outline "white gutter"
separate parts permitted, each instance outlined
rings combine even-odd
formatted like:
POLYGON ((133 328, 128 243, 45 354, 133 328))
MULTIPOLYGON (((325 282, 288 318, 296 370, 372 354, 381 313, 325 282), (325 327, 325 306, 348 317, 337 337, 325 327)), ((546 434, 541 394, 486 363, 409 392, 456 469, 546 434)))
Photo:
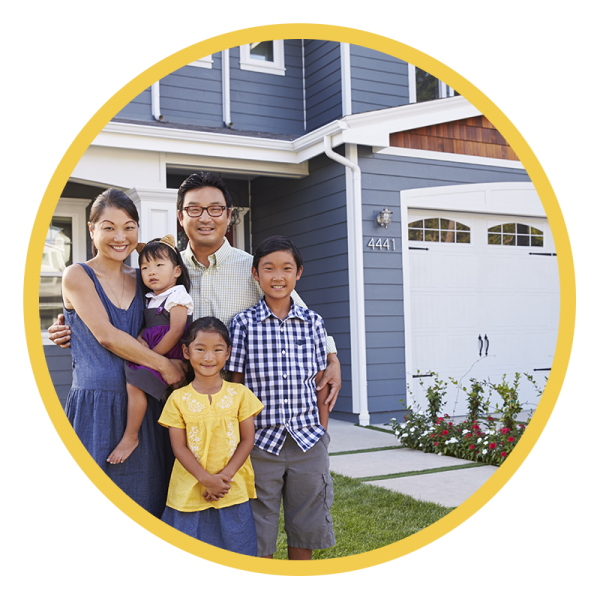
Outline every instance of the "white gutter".
POLYGON ((333 151, 331 137, 326 135, 323 139, 325 154, 330 158, 346 167, 347 213, 349 289, 350 322, 353 412, 359 411, 359 424, 365 426, 370 424, 370 416, 368 410, 365 309, 364 292, 362 212, 361 189, 361 172, 357 162, 357 145, 346 145, 347 152, 352 159, 350 160, 333 151))

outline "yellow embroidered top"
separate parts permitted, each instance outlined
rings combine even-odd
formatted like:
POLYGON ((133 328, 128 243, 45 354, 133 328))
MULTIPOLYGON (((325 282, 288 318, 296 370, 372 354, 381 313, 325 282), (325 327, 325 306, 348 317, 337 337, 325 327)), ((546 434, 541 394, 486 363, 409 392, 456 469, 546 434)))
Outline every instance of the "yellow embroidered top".
MULTIPOLYGON (((212 405, 206 395, 200 394, 190 385, 176 390, 170 395, 159 420, 160 425, 186 430, 187 445, 202 467, 210 474, 217 474, 228 464, 240 441, 239 422, 257 414, 264 406, 250 390, 241 384, 224 382, 221 391, 212 395, 212 405)), ((225 497, 213 502, 206 501, 202 496, 205 487, 176 460, 173 468, 168 491, 167 506, 183 512, 194 512, 212 507, 221 508, 245 502, 250 498, 256 498, 253 471, 249 456, 236 474, 229 490, 225 497)))

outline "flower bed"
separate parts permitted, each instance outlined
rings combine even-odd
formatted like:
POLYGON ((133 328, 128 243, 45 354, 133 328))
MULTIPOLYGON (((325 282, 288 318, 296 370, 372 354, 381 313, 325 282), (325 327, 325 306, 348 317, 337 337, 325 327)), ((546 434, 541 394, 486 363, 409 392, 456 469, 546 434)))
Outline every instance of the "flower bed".
POLYGON ((521 438, 526 428, 525 424, 515 424, 514 430, 504 427, 496 430, 496 422, 491 416, 487 416, 487 422, 483 423, 466 420, 456 424, 446 415, 437 419, 437 423, 433 424, 423 412, 419 412, 404 416, 404 422, 399 422, 395 419, 391 420, 392 428, 402 446, 430 453, 435 453, 497 466, 501 465, 521 438))
MULTIPOLYGON (((465 392, 468 400, 468 415, 463 421, 455 423, 448 415, 438 416, 445 403, 448 384, 438 378, 437 374, 431 372, 432 382, 426 389, 422 382, 427 402, 427 410, 410 411, 404 418, 404 423, 391 418, 392 429, 403 447, 499 466, 502 464, 523 435, 527 425, 514 421, 524 408, 517 398, 521 376, 520 372, 515 374, 512 386, 506 381, 505 375, 500 383, 480 382, 472 377, 470 389, 450 377, 450 382, 465 392), (501 414, 499 423, 488 413, 492 391, 499 395, 502 401, 501 405, 496 404, 495 410, 501 414), (486 388, 490 395, 486 398, 486 388)), ((525 374, 526 379, 534 385, 539 397, 543 391, 536 383, 531 375, 525 374)))

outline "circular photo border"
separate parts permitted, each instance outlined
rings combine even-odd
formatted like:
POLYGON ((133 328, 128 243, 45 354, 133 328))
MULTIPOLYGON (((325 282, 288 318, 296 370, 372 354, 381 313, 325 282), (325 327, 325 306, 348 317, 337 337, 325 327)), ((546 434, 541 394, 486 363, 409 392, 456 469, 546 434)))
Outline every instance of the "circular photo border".
POLYGON ((472 84, 443 63, 411 47, 386 37, 351 28, 314 24, 280 24, 243 29, 214 37, 190 46, 173 54, 144 71, 112 96, 88 122, 74 140, 58 165, 46 190, 34 223, 27 254, 24 285, 24 308, 26 337, 33 373, 47 411, 61 439, 79 466, 103 494, 133 520, 168 543, 199 557, 222 565, 257 573, 283 575, 321 575, 348 572, 380 564, 408 554, 438 539, 465 521, 489 501, 509 480, 526 458, 541 434, 555 405, 565 377, 573 342, 575 319, 575 279, 572 252, 562 212, 545 172, 524 138, 496 105, 472 84), (156 81, 202 56, 213 54, 225 49, 250 43, 258 39, 319 39, 363 46, 415 64, 454 88, 490 120, 515 151, 534 185, 546 212, 555 242, 560 278, 560 319, 555 357, 545 390, 529 426, 518 444, 505 462, 479 490, 445 517, 409 537, 379 549, 348 557, 309 561, 273 561, 239 555, 204 544, 168 526, 145 511, 116 486, 93 460, 82 444, 68 421, 56 394, 47 366, 40 334, 39 316, 39 277, 45 236, 61 193, 75 167, 88 147, 109 121, 129 102, 156 81))

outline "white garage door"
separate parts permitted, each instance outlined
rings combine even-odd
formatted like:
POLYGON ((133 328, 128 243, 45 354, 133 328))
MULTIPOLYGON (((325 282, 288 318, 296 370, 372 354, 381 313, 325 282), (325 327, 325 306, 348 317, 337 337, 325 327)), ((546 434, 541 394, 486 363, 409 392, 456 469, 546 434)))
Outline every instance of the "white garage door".
MULTIPOLYGON (((422 374, 438 373, 441 378, 453 377, 469 387, 469 379, 501 381, 503 374, 511 383, 516 372, 532 374, 542 387, 551 367, 557 339, 559 316, 559 282, 555 249, 547 219, 505 214, 501 215, 417 209, 408 209, 408 227, 403 228, 409 242, 403 246, 408 255, 404 265, 408 268, 410 304, 411 373, 407 373, 407 379, 417 403, 425 408, 424 392, 418 382, 422 381, 426 387, 431 378, 415 376, 418 371, 422 374)), ((449 385, 445 413, 463 416, 467 411, 466 396, 449 385)), ((519 389, 519 400, 530 408, 537 404, 538 398, 535 388, 523 376, 519 389)), ((492 402, 501 401, 494 392, 492 402)))

